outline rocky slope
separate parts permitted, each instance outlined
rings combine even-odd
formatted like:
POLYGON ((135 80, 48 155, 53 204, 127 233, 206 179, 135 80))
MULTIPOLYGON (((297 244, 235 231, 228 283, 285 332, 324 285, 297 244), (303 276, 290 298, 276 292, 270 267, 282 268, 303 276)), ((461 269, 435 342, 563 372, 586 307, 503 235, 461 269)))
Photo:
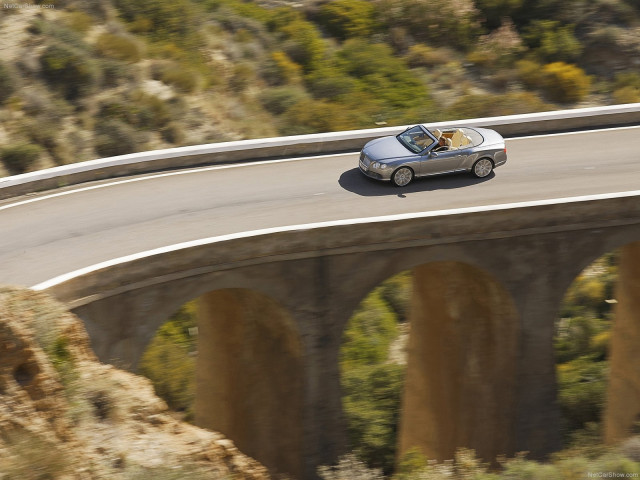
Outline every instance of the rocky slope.
POLYGON ((172 417, 163 401, 156 397, 148 380, 98 362, 90 347, 88 336, 80 320, 47 295, 24 289, 0 287, 0 479, 143 479, 204 478, 262 480, 270 478, 263 466, 239 452, 232 442, 219 433, 204 430, 179 421, 172 417))

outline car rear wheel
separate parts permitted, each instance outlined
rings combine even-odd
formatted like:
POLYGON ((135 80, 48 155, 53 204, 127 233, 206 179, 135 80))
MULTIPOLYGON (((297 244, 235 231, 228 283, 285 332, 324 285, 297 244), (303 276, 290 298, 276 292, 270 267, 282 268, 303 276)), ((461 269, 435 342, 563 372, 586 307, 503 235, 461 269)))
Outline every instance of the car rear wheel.
POLYGON ((490 159, 486 158, 481 158, 474 163, 472 170, 473 175, 479 178, 483 178, 487 176, 492 172, 493 168, 493 163, 490 159))
POLYGON ((402 187, 408 185, 412 181, 414 174, 410 168, 406 167, 401 167, 393 173, 392 178, 393 183, 398 187, 402 187))

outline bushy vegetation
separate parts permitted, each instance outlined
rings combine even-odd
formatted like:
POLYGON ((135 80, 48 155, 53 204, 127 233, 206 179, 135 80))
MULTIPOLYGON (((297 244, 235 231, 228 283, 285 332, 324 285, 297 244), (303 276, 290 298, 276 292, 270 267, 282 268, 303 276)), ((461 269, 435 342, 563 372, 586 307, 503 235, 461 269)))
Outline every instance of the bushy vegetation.
POLYGON ((604 256, 595 262, 577 278, 568 291, 561 312, 561 318, 557 324, 555 347, 556 351, 559 395, 558 400, 562 410, 563 430, 566 445, 601 442, 601 415, 605 400, 608 366, 608 347, 613 311, 615 281, 617 277, 617 253, 611 253, 604 256))
MULTIPOLYGON (((301 5, 239 0, 113 0, 111 4, 57 0, 56 7, 34 17, 21 44, 7 47, 5 52, 17 52, 28 45, 35 55, 17 56, 0 64, 0 111, 9 145, 33 137, 23 131, 43 124, 22 108, 33 89, 48 89, 47 98, 63 99, 71 108, 55 125, 65 125, 65 134, 82 140, 82 148, 69 147, 57 138, 33 141, 46 151, 39 164, 47 167, 117 153, 226 139, 312 133, 529 112, 575 106, 639 101, 637 60, 640 49, 634 29, 640 19, 640 5, 629 0, 340 0, 301 5), (151 110, 162 119, 143 126, 131 121, 131 112, 105 120, 105 103, 127 102, 132 90, 161 98, 163 102, 178 98, 189 110, 169 108, 167 120, 162 111, 151 110), (123 144, 117 145, 109 131, 123 134, 123 144)), ((10 10, 14 19, 22 12, 10 10)))
POLYGON ((134 39, 121 35, 106 33, 101 34, 96 41, 96 48, 99 53, 105 56, 119 60, 134 63, 140 60, 142 54, 140 45, 134 39))
MULTIPOLYGON (((390 361, 389 356, 391 343, 398 338, 398 317, 391 305, 400 303, 402 294, 396 289, 384 286, 376 290, 364 300, 360 308, 351 319, 347 328, 341 353, 342 384, 344 395, 344 408, 348 423, 348 430, 351 447, 357 457, 373 467, 379 468, 388 474, 393 471, 404 371, 404 365, 390 361), (391 298, 391 302, 385 301, 385 297, 391 298)), ((404 288, 410 288, 410 283, 406 282, 404 288)))
POLYGON ((16 88, 16 80, 15 76, 8 66, 4 63, 0 61, 0 104, 9 98, 14 92, 16 88))
POLYGON ((43 76, 49 84, 60 91, 67 100, 74 100, 93 91, 98 82, 98 71, 94 62, 86 53, 64 44, 52 44, 42 53, 40 60, 43 76))
POLYGON ((585 97, 589 90, 591 81, 584 71, 578 67, 562 62, 554 62, 543 67, 543 87, 545 92, 552 101, 563 103, 568 103, 580 101, 585 97))
POLYGON ((2 163, 11 174, 17 174, 24 173, 29 170, 38 159, 42 153, 42 149, 36 145, 28 143, 19 143, 21 144, 11 145, 0 149, 0 159, 2 163))
MULTIPOLYGON (((522 454, 510 459, 500 459, 500 470, 493 469, 476 457, 474 450, 459 449, 453 459, 443 462, 429 461, 415 451, 409 453, 401 460, 397 473, 392 476, 394 480, 537 480, 549 479, 582 480, 589 472, 605 477, 612 474, 635 476, 640 473, 640 463, 630 458, 622 451, 604 452, 596 457, 556 455, 550 463, 541 463, 529 460, 522 454)), ((341 459, 335 467, 319 467, 318 474, 324 480, 380 480, 384 478, 378 469, 369 467, 352 455, 347 455, 341 459)))
POLYGON ((103 157, 107 157, 127 154, 142 150, 140 146, 143 143, 141 138, 132 127, 120 120, 116 119, 107 119, 96 124, 95 131, 95 148, 97 153, 103 157))
POLYGON ((152 381, 157 395, 164 399, 171 408, 184 414, 185 421, 193 421, 193 403, 195 396, 195 373, 196 335, 196 304, 192 302, 185 305, 162 326, 146 350, 141 360, 139 368, 140 373, 152 381))
POLYGON ((318 17, 320 22, 327 30, 331 35, 341 40, 354 37, 368 37, 374 33, 377 29, 375 9, 374 4, 365 0, 337 0, 321 5, 318 17))

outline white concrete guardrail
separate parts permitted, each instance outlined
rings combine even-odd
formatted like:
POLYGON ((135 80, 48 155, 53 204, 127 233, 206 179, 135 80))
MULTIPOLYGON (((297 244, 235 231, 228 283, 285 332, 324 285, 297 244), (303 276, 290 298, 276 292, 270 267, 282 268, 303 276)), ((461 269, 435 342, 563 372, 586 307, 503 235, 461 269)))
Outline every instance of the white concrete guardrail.
MULTIPOLYGON (((44 190, 115 177, 146 173, 170 169, 188 168, 206 165, 309 155, 335 153, 360 150, 364 144, 372 139, 401 132, 406 126, 379 128, 284 137, 256 139, 192 146, 136 153, 76 163, 8 177, 0 178, 0 199, 8 198, 44 190)), ((640 124, 640 103, 507 116, 432 123, 428 124, 436 129, 446 126, 472 126, 492 128, 506 137, 521 135, 532 135, 575 130, 600 128, 640 124)))

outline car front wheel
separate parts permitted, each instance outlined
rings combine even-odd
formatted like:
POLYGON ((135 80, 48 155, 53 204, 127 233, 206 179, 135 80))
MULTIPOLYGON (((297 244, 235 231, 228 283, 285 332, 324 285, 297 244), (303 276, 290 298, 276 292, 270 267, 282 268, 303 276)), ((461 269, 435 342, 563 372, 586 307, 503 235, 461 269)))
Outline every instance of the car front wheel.
POLYGON ((396 186, 401 187, 408 185, 412 181, 413 177, 413 172, 410 168, 406 167, 401 167, 393 173, 392 180, 396 186))
POLYGON ((487 158, 483 158, 476 161, 473 166, 472 171, 473 175, 479 178, 483 178, 488 176, 492 172, 493 168, 493 164, 491 160, 487 158))

